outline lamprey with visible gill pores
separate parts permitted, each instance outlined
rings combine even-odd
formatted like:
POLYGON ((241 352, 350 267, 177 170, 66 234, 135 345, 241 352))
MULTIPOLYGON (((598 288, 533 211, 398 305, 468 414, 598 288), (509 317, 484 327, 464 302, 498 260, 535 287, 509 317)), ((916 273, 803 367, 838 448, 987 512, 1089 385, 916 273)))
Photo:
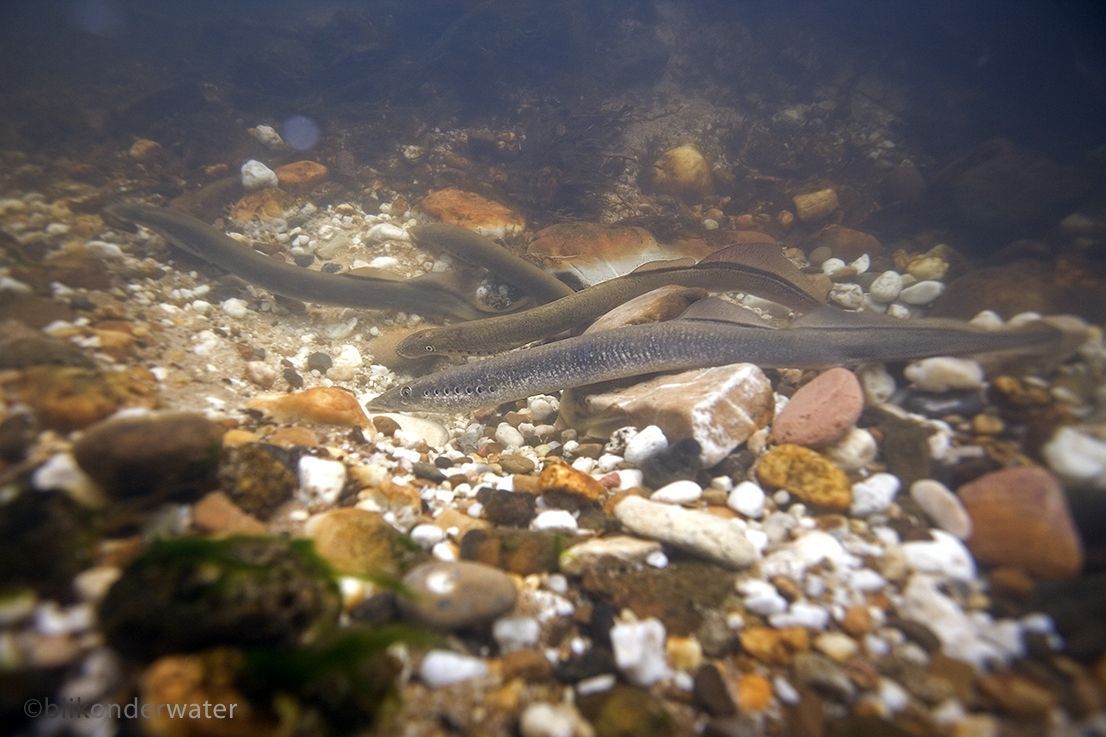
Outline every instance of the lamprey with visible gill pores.
POLYGON ((573 289, 552 275, 490 239, 466 228, 444 223, 433 223, 413 227, 408 230, 414 240, 420 247, 442 250, 471 265, 483 267, 503 281, 516 287, 540 303, 549 302, 574 293, 573 289))
POLYGON ((549 303, 516 313, 416 331, 401 342, 395 350, 407 358, 417 358, 431 353, 452 356, 491 355, 540 339, 551 337, 596 318, 628 300, 663 286, 674 285, 721 291, 742 291, 779 303, 800 314, 821 306, 826 294, 775 248, 762 244, 740 244, 722 249, 693 265, 666 266, 661 262, 592 286, 549 303))
POLYGON ((442 370, 385 392, 366 405, 372 411, 461 411, 589 384, 648 374, 746 362, 769 368, 816 368, 876 361, 908 360, 932 356, 1016 351, 1027 351, 1041 355, 1055 355, 1065 347, 1066 332, 1043 322, 1010 330, 986 331, 968 326, 952 328, 946 320, 930 326, 925 320, 902 321, 860 320, 850 325, 823 323, 811 327, 797 326, 777 330, 743 326, 718 319, 680 319, 672 321, 629 326, 578 336, 442 370))
POLYGON ((247 281, 279 295, 316 303, 387 310, 403 310, 420 314, 447 315, 463 319, 474 319, 486 314, 462 295, 448 290, 433 274, 431 279, 394 280, 387 278, 328 273, 299 267, 273 259, 237 242, 205 223, 183 212, 134 202, 112 204, 104 211, 108 217, 144 226, 157 233, 170 243, 247 281))

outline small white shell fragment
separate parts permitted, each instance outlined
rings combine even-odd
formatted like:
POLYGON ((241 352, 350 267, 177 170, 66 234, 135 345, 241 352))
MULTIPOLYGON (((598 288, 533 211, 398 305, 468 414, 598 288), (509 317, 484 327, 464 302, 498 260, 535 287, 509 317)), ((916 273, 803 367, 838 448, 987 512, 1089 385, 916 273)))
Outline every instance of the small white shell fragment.
POLYGON ((407 231, 400 227, 389 223, 378 223, 370 228, 365 237, 368 242, 373 242, 390 240, 395 241, 409 241, 410 237, 407 231))
POLYGON ((647 687, 669 676, 670 672, 665 658, 665 645, 666 633, 664 625, 657 619, 651 618, 644 621, 618 624, 610 629, 610 639, 617 666, 630 683, 638 686, 647 687))

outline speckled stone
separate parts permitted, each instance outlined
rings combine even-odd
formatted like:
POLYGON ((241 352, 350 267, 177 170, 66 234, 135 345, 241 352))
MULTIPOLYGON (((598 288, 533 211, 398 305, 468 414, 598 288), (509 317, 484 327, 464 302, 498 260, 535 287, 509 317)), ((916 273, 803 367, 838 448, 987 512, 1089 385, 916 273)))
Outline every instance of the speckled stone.
POLYGON ((1067 578, 1077 575, 1083 564, 1082 543, 1070 512, 1063 488, 1052 474, 1040 467, 1021 467, 992 472, 960 487, 957 492, 972 520, 972 533, 967 546, 980 562, 1018 567, 1039 578, 1067 578))
POLYGON ((815 448, 830 445, 844 436, 855 424, 864 406, 864 395, 860 384, 853 372, 843 368, 833 368, 821 374, 798 390, 772 423, 771 440, 776 443, 790 443, 815 448))
POLYGON ((421 623, 442 629, 453 630, 488 622, 510 610, 514 605, 517 595, 517 590, 510 576, 493 567, 469 561, 439 561, 422 564, 410 571, 403 579, 403 585, 412 592, 412 597, 400 597, 399 604, 404 613, 421 623))
POLYGON ((852 497, 851 485, 846 474, 828 459, 816 452, 797 445, 786 444, 775 447, 762 457, 756 467, 756 475, 761 482, 769 487, 787 490, 806 503, 829 509, 844 511, 851 507, 852 497))
POLYGON ((350 427, 358 427, 370 437, 375 434, 375 429, 354 396, 350 393, 336 387, 318 387, 288 394, 269 394, 256 397, 248 402, 247 406, 264 412, 277 421, 286 422, 301 422, 336 425, 350 427))
POLYGON ((539 478, 539 487, 542 493, 547 495, 552 494, 556 497, 570 497, 580 502, 587 503, 596 502, 605 491, 604 487, 594 478, 564 463, 549 463, 542 471, 539 478))

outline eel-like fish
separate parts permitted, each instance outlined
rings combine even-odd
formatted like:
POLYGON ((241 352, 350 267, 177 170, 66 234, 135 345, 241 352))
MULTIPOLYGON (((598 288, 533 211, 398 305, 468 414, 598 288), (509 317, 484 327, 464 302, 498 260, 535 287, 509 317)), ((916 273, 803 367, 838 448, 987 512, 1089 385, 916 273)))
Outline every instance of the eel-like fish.
POLYGON ((908 360, 937 355, 956 355, 1015 351, 1054 356, 1066 347, 1067 332, 1044 321, 1013 329, 988 331, 953 321, 914 320, 906 322, 880 316, 833 315, 833 308, 822 308, 780 330, 750 327, 719 319, 711 309, 696 311, 694 305, 685 318, 666 322, 627 326, 574 337, 443 370, 388 390, 368 403, 368 409, 380 411, 461 411, 588 384, 660 372, 670 372, 740 362, 753 363, 766 368, 818 368, 874 361, 908 360))
POLYGON ((205 223, 181 211, 133 202, 120 202, 107 207, 104 214, 115 219, 144 226, 156 232, 173 245, 226 270, 247 281, 279 295, 316 303, 387 310, 403 310, 420 314, 447 315, 466 320, 478 318, 488 314, 460 294, 452 291, 434 274, 407 280, 345 274, 332 274, 299 267, 270 258, 237 242, 205 223))
POLYGON ((722 249, 692 265, 655 262, 623 276, 608 280, 548 303, 521 312, 416 331, 401 342, 395 350, 406 358, 418 358, 432 353, 454 357, 496 354, 538 339, 551 337, 597 317, 633 298, 663 286, 674 285, 721 291, 745 291, 781 304, 798 313, 808 312, 824 303, 826 294, 776 249, 761 245, 739 244, 722 249))
POLYGON ((518 288, 542 304, 575 293, 572 288, 544 270, 515 254, 486 237, 465 228, 444 223, 431 223, 410 228, 409 232, 416 243, 421 247, 442 250, 472 265, 483 267, 504 281, 518 288))

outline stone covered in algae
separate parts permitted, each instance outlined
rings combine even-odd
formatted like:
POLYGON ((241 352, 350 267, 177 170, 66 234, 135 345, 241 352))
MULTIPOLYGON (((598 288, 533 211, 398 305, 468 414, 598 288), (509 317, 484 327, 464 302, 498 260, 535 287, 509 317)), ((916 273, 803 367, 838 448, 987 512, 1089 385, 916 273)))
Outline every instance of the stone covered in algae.
POLYGON ((849 509, 852 499, 851 485, 845 473, 828 459, 815 451, 797 445, 783 444, 772 449, 759 460, 756 470, 757 478, 768 487, 783 489, 792 493, 805 503, 828 509, 842 511, 849 509))
POLYGON ((155 542, 128 566, 103 600, 97 613, 107 643, 128 657, 147 659, 170 653, 192 652, 221 645, 253 646, 297 644, 309 632, 335 623, 341 606, 339 592, 326 564, 314 553, 310 542, 260 537, 233 537, 220 540, 188 538, 155 542))

